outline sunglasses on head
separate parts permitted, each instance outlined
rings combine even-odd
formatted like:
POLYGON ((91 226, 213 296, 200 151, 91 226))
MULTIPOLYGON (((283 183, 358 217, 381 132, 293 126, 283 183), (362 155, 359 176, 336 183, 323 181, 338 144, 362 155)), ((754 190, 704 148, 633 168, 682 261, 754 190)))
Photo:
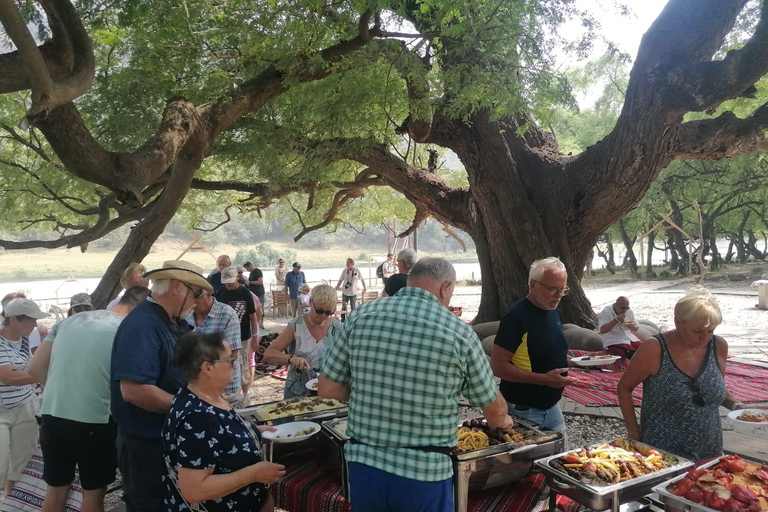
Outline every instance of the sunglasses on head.
POLYGON ((700 385, 697 381, 691 380, 687 382, 687 385, 692 392, 693 393, 692 397, 692 401, 695 405, 699 406, 703 406, 706 404, 704 399, 701 393, 701 389, 700 385))

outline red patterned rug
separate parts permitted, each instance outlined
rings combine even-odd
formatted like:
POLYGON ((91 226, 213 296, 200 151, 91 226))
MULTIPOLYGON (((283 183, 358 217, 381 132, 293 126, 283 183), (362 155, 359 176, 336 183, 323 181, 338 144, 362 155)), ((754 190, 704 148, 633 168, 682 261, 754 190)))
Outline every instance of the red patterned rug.
MULTIPOLYGON (((351 512, 350 504, 342 495, 339 472, 325 464, 319 465, 315 451, 303 451, 282 457, 277 461, 287 466, 287 474, 282 481, 272 486, 272 490, 277 507, 293 512, 351 512)), ((468 512, 521 512, 546 510, 549 491, 544 476, 536 473, 517 483, 470 494, 468 508, 468 512)), ((558 510, 566 512, 575 512, 580 506, 566 497, 558 496, 558 510)))
MULTIPOLYGON (((576 379, 576 383, 565 388, 563 395, 585 406, 618 406, 618 397, 616 391, 617 385, 628 364, 627 359, 621 359, 612 365, 600 367, 609 371, 570 369, 569 376, 576 379)), ((728 362, 725 379, 726 385, 739 401, 747 404, 768 401, 768 368, 737 362, 728 362)), ((633 399, 635 406, 640 406, 642 402, 642 384, 633 391, 633 399)), ((600 352, 572 351, 575 356, 605 354, 600 352)))

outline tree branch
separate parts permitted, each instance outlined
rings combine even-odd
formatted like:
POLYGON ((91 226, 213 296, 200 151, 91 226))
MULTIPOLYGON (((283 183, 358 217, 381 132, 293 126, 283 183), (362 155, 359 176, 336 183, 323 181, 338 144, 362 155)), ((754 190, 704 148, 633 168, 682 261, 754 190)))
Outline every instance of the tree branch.
POLYGON ((399 238, 404 238, 409 236, 418 228, 420 224, 430 216, 429 212, 415 204, 416 208, 414 217, 409 227, 401 233, 396 236, 399 238))
POLYGON ((29 87, 32 93, 32 102, 22 123, 24 128, 32 124, 37 118, 44 117, 53 109, 82 95, 91 87, 95 74, 95 61, 91 42, 72 4, 67 0, 40 0, 46 12, 54 38, 54 42, 59 46, 66 49, 72 63, 69 73, 56 79, 52 77, 42 53, 17 9, 13 0, 0 0, 0 19, 10 38, 17 46, 21 62, 28 69, 29 87))
POLYGON ((137 209, 125 215, 118 216, 118 217, 109 221, 109 212, 108 208, 100 213, 99 219, 95 225, 76 234, 68 236, 64 236, 55 240, 42 240, 24 241, 20 242, 8 240, 0 240, 0 247, 9 250, 13 250, 37 248, 45 248, 49 249, 63 247, 71 248, 79 246, 81 247, 85 246, 92 241, 98 239, 130 222, 140 220, 150 209, 156 203, 157 199, 148 205, 137 209))
POLYGON ((758 149, 768 149, 768 142, 765 135, 768 124, 768 103, 765 103, 746 118, 742 119, 737 118, 732 112, 725 112, 715 119, 709 119, 686 122, 679 126, 675 143, 673 149, 675 158, 682 159, 714 160, 732 157, 753 152, 758 149))
POLYGON ((756 93, 755 82, 768 72, 768 12, 768 3, 763 2, 761 9, 761 16, 752 36, 742 48, 729 51, 723 59, 704 62, 693 62, 689 69, 682 68, 680 74, 676 72, 670 73, 671 83, 678 83, 689 99, 688 110, 701 111, 713 108, 721 102, 738 97, 754 98, 756 93))
POLYGON ((325 215, 323 221, 311 226, 306 226, 303 221, 300 212, 290 205, 297 214, 303 227, 302 231, 294 237, 294 242, 297 242, 307 234, 314 231, 324 228, 332 222, 341 222, 337 217, 338 213, 343 206, 350 201, 356 198, 362 197, 365 192, 361 189, 351 189, 347 190, 340 190, 335 195, 331 206, 325 215))

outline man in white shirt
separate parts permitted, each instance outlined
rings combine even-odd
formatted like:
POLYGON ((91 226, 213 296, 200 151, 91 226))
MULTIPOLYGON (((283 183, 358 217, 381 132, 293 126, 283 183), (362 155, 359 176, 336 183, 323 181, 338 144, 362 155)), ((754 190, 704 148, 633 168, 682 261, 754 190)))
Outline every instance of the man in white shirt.
POLYGON ((385 286, 390 278, 397 272, 397 266, 392 253, 388 253, 386 261, 382 265, 382 274, 383 276, 382 281, 385 286))
POLYGON ((630 309, 628 297, 621 296, 611 306, 606 306, 599 316, 599 331, 603 338, 603 345, 607 352, 631 359, 634 354, 642 343, 633 333, 638 331, 639 327, 634 317, 634 313, 630 309))
POLYGON ((353 259, 348 258, 346 262, 346 268, 342 272, 336 288, 336 290, 342 289, 342 308, 346 308, 346 303, 349 302, 351 311, 356 308, 356 301, 358 290, 358 283, 362 284, 362 292, 365 293, 366 289, 365 281, 360 272, 355 266, 353 259))

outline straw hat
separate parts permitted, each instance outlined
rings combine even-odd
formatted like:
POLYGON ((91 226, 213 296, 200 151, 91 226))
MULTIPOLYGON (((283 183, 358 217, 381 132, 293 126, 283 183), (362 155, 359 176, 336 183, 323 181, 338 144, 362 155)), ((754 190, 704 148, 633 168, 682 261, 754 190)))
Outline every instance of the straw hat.
POLYGON ((171 279, 199 287, 213 294, 214 289, 203 275, 203 269, 195 264, 182 260, 169 260, 164 262, 162 268, 153 270, 145 273, 143 277, 148 278, 154 281, 165 279, 171 279))

